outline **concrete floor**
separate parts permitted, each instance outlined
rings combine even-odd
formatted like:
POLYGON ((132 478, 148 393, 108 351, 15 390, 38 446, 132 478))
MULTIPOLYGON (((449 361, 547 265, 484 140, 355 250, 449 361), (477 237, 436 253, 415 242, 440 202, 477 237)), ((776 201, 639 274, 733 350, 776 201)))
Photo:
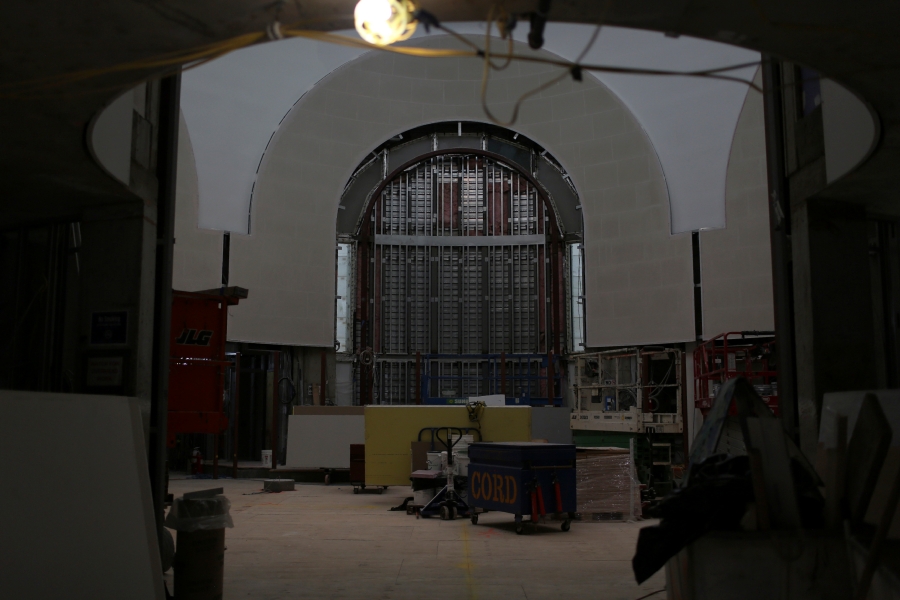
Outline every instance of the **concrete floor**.
MULTIPOLYGON (((226 531, 224 599, 316 598, 381 600, 404 599, 520 599, 599 598, 605 600, 632 600, 665 587, 662 571, 639 587, 634 581, 630 563, 639 529, 644 523, 574 523, 568 533, 561 532, 555 522, 525 535, 515 535, 511 514, 485 513, 475 527, 467 520, 418 519, 403 512, 387 512, 410 494, 407 489, 390 488, 383 494, 353 494, 351 486, 298 484, 295 492, 248 495, 261 490, 261 480, 213 480, 172 479, 169 491, 177 495, 190 491, 222 486, 231 502, 234 528, 226 531)), ((171 591, 171 570, 167 577, 171 591)), ((653 599, 666 597, 662 592, 653 599)))

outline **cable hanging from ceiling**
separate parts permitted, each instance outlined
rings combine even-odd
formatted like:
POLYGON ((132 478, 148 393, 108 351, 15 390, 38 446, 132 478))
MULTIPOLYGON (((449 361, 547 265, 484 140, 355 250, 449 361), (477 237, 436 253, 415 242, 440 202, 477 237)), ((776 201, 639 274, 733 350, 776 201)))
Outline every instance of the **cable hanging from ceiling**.
MULTIPOLYGON (((580 82, 584 71, 622 74, 708 78, 739 83, 761 92, 758 86, 728 72, 760 65, 759 60, 712 69, 682 71, 637 68, 581 63, 601 32, 598 24, 581 54, 574 61, 546 56, 517 53, 514 49, 513 30, 520 15, 509 14, 499 5, 491 6, 486 21, 487 28, 484 47, 444 25, 432 13, 416 8, 411 0, 360 0, 355 17, 357 29, 365 32, 364 39, 304 28, 313 22, 307 21, 284 25, 276 19, 262 31, 243 34, 229 39, 184 51, 171 52, 146 59, 0 85, 0 97, 21 99, 37 96, 105 76, 131 72, 152 71, 152 75, 144 75, 126 83, 103 88, 90 88, 79 93, 96 93, 132 86, 182 70, 195 68, 237 50, 261 43, 289 38, 303 38, 365 50, 374 50, 425 58, 478 58, 484 61, 481 94, 481 101, 487 117, 498 125, 509 126, 516 121, 521 104, 528 98, 569 77, 580 82), (486 102, 490 72, 506 69, 514 61, 558 66, 564 70, 560 75, 525 93, 514 104, 511 118, 505 122, 493 115, 486 102), (464 45, 466 49, 444 49, 390 44, 409 39, 421 22, 428 33, 433 28, 453 37, 464 45), (496 24, 500 38, 507 42, 506 53, 494 54, 491 49, 492 29, 496 24), (501 59, 500 63, 493 62, 495 57, 501 59)), ((532 47, 542 40, 542 33, 538 37, 533 30, 529 36, 532 47)))

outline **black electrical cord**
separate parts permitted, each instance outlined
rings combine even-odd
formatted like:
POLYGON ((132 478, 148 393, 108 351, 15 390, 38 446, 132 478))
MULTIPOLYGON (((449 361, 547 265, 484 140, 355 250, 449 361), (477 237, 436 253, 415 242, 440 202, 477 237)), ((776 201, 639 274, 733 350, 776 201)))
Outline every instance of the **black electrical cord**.
POLYGON ((537 10, 530 15, 530 30, 528 34, 528 40, 529 46, 533 49, 540 49, 543 45, 545 40, 543 35, 546 24, 551 2, 550 0, 539 0, 537 10))

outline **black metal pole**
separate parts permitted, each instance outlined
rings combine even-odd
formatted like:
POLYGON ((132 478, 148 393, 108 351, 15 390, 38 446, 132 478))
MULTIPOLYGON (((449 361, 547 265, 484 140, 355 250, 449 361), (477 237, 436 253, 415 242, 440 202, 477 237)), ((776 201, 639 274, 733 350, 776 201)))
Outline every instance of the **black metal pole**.
POLYGON ((762 61, 767 165, 769 198, 770 234, 773 282, 775 334, 778 357, 778 385, 779 407, 785 430, 795 441, 799 441, 796 377, 796 352, 793 297, 793 282, 791 242, 791 214, 786 175, 782 82, 780 61, 770 56, 764 56, 762 61))
POLYGON ((238 445, 239 423, 240 410, 239 406, 240 398, 240 383, 241 361, 241 353, 237 352, 235 356, 235 375, 233 393, 233 402, 234 408, 233 415, 233 442, 232 446, 233 460, 233 464, 232 479, 238 479, 238 445))
POLYGON ((171 320, 176 181, 181 77, 181 73, 161 79, 157 167, 158 191, 157 210, 156 259, 154 296, 154 322, 149 459, 151 486, 160 549, 164 548, 163 539, 163 524, 167 469, 166 458, 170 339, 171 320))

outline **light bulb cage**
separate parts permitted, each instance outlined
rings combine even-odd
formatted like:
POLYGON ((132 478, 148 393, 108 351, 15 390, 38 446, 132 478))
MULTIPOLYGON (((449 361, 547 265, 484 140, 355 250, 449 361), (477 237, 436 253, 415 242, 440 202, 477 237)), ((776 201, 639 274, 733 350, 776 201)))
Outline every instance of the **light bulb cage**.
POLYGON ((380 0, 390 6, 391 12, 390 18, 383 23, 379 24, 370 23, 360 8, 367 0, 361 0, 354 11, 355 27, 361 38, 370 43, 381 46, 389 45, 399 41, 403 41, 409 39, 415 31, 418 23, 415 18, 416 6, 411 0, 380 0))

